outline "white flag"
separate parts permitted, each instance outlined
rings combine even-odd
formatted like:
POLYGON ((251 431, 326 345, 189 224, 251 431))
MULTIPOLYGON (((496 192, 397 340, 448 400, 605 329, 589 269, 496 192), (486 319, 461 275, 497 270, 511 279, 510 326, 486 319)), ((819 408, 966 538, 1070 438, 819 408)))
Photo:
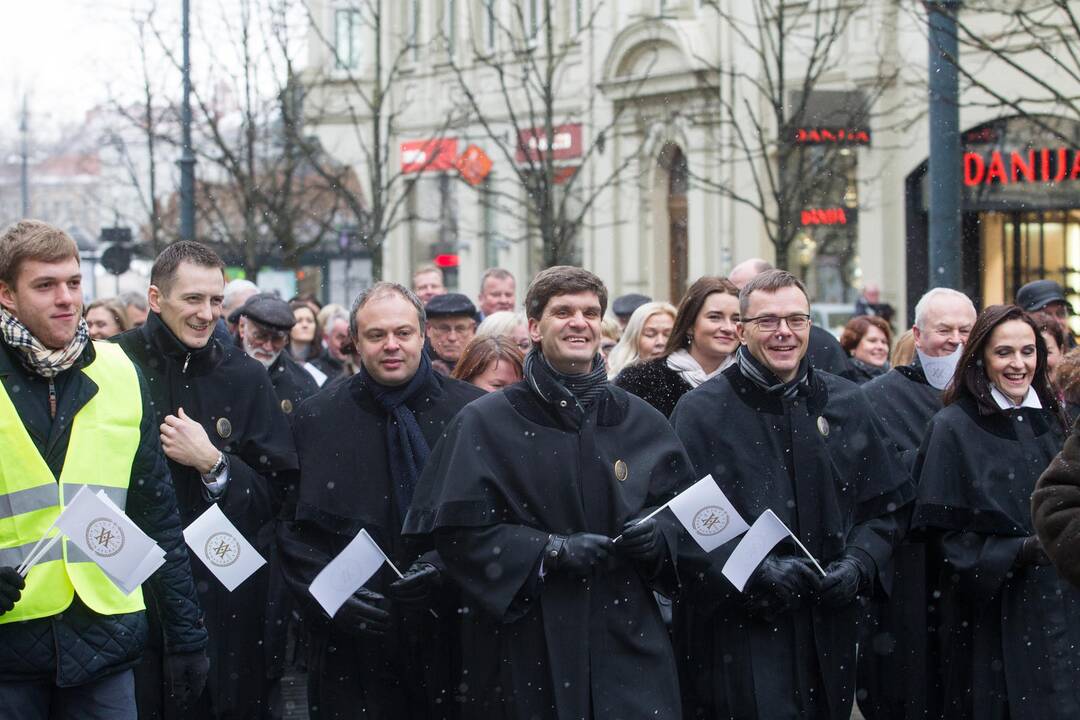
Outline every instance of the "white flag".
MULTIPOLYGON (((143 583, 159 568, 165 563, 165 551, 155 543, 143 560, 133 572, 125 578, 118 578, 111 575, 106 571, 102 571, 126 594, 130 594, 143 583)), ((96 495, 117 513, 124 516, 130 523, 131 521, 103 490, 99 490, 96 495)))
POLYGON ((790 531, 771 509, 767 509, 754 523, 729 557, 722 570, 723 575, 740 591, 742 592, 749 577, 776 545, 785 538, 792 535, 790 531))
POLYGON ((671 500, 667 505, 678 519, 686 528, 691 536, 707 553, 748 531, 749 527, 718 486, 711 475, 706 476, 671 500))
POLYGON ((104 501, 84 486, 64 509, 54 524, 67 538, 69 543, 75 546, 90 560, 96 563, 123 591, 130 594, 148 575, 145 570, 153 563, 147 561, 148 556, 160 554, 163 558, 163 551, 113 503, 104 501))
POLYGON ((352 541, 318 574, 309 587, 309 591, 332 618, 344 602, 373 576, 387 559, 383 552, 363 528, 352 541))
POLYGON ((230 592, 231 592, 267 562, 228 519, 217 504, 213 504, 183 531, 185 541, 192 552, 230 592))

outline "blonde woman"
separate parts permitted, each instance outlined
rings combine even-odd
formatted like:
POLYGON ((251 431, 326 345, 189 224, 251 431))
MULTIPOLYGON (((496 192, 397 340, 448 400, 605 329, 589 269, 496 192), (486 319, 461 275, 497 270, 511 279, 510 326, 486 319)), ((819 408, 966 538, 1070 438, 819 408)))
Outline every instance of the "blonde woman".
POLYGON ((609 379, 614 379, 626 367, 653 359, 662 355, 675 323, 676 309, 671 303, 655 301, 642 305, 634 311, 620 339, 608 357, 609 379))
POLYGON ((528 322, 524 312, 499 311, 485 317, 477 328, 474 338, 504 336, 509 338, 516 345, 523 355, 528 353, 532 346, 528 328, 528 322))

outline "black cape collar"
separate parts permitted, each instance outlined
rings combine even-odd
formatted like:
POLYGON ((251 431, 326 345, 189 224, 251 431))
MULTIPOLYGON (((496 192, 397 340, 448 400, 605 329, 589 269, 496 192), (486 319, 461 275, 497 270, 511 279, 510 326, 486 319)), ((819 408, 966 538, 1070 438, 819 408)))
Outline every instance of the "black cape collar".
POLYGON ((205 346, 193 350, 180 341, 164 322, 158 313, 151 311, 141 329, 144 338, 150 348, 167 358, 181 365, 185 373, 210 371, 223 359, 224 351, 217 339, 212 335, 205 346))

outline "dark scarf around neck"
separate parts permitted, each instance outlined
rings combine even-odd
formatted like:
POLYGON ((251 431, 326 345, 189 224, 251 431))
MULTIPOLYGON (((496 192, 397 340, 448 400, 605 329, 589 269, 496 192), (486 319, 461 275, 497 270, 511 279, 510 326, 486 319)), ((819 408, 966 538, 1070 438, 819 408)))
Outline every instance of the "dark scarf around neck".
MULTIPOLYGON (((591 370, 581 375, 566 375, 554 369, 536 345, 525 358, 524 375, 533 391, 545 402, 553 404, 563 400, 572 401, 585 413, 605 391, 607 384, 606 369, 602 358, 598 355, 594 358, 591 370)), ((564 402, 561 407, 566 407, 564 402)))
POLYGON ((364 385, 369 388, 374 399, 389 417, 386 427, 386 445, 399 517, 403 520, 410 507, 417 482, 430 454, 430 449, 413 412, 406 403, 421 395, 434 380, 431 362, 426 352, 422 352, 420 364, 416 372, 409 382, 398 386, 388 386, 378 383, 361 364, 360 371, 364 385))
POLYGON ((783 382, 768 368, 753 356, 746 345, 740 345, 736 355, 736 363, 742 375, 768 394, 790 399, 798 394, 800 388, 808 383, 809 364, 805 355, 801 360, 795 378, 787 383, 783 382))

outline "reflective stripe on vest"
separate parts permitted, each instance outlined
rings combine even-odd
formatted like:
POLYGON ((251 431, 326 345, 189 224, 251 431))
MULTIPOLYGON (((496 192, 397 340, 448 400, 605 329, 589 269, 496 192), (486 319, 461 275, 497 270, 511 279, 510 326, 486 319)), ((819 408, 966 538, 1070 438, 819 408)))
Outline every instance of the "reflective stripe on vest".
MULTIPOLYGON (((143 405, 137 374, 133 364, 117 345, 95 342, 96 359, 81 370, 99 389, 74 418, 59 484, 36 448, 4 387, 0 384, 0 565, 17 567, 50 526, 62 508, 85 485, 94 492, 102 490, 119 506, 125 509, 129 478, 139 444, 143 405)), ((12 611, 0 616, 0 624, 51 616, 68 608, 75 593, 93 611, 106 615, 133 612, 144 608, 141 589, 125 596, 92 561, 65 540, 55 545, 29 573, 21 598, 12 611)))

